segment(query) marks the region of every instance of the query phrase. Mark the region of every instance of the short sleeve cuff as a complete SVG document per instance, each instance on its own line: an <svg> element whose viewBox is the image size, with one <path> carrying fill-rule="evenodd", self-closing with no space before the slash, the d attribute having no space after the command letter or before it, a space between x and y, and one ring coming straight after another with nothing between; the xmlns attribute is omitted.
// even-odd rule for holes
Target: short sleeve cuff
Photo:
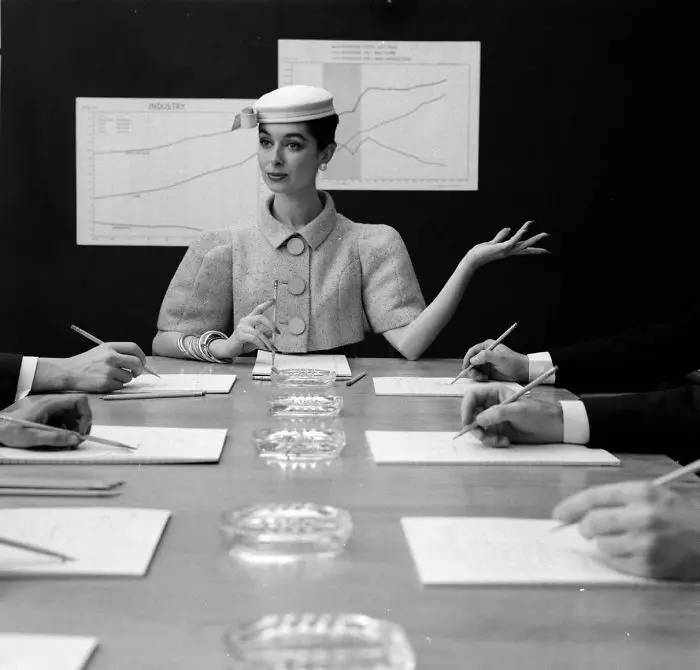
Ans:
<svg viewBox="0 0 700 670"><path fill-rule="evenodd" d="M31 357L25 356L22 359L18 380L17 389L15 397L15 402L27 396L31 390L38 362L38 357Z"/></svg>
<svg viewBox="0 0 700 670"><path fill-rule="evenodd" d="M588 444L590 436L590 428L587 414L584 403L580 401L560 401L563 418L563 442L569 444Z"/></svg>
<svg viewBox="0 0 700 670"><path fill-rule="evenodd" d="M530 382L553 367L552 359L548 352L537 352L539 353L528 354L528 364L529 368L528 373ZM556 381L556 373L554 373L541 382L544 384L554 384Z"/></svg>

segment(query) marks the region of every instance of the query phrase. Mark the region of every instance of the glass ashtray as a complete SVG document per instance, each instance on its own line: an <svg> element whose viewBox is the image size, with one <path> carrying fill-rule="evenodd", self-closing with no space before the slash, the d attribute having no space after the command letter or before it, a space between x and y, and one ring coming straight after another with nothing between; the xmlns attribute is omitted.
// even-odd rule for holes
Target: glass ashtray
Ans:
<svg viewBox="0 0 700 670"><path fill-rule="evenodd" d="M339 456L346 444L346 435L343 431L318 421L306 421L302 419L293 419L268 428L261 429L253 433L254 444L260 456L270 459L287 460L304 460L309 461L330 459Z"/></svg>
<svg viewBox="0 0 700 670"><path fill-rule="evenodd" d="M352 521L348 512L338 508L310 503L260 503L224 513L221 527L230 555L244 559L285 559L309 556L332 556L342 552L352 532Z"/></svg>
<svg viewBox="0 0 700 670"><path fill-rule="evenodd" d="M336 372L332 370L311 368L272 368L270 375L272 384L281 387L329 387L334 385L336 376Z"/></svg>
<svg viewBox="0 0 700 670"><path fill-rule="evenodd" d="M268 402L269 411L274 416L324 416L333 417L339 415L343 405L343 397L326 393L301 392L297 393L274 394L269 397Z"/></svg>
<svg viewBox="0 0 700 670"><path fill-rule="evenodd" d="M234 630L225 634L226 651L233 670L416 670L415 654L402 627L389 621L376 619L362 614L321 613L267 615L256 621L243 624Z"/></svg>

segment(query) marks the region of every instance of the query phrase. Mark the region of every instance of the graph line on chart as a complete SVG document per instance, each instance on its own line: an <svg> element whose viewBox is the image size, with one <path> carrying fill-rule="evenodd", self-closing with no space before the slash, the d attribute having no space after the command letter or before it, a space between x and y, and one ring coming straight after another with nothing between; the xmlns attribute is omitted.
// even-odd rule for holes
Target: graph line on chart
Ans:
<svg viewBox="0 0 700 670"><path fill-rule="evenodd" d="M205 100L195 99L168 101L146 99L78 98L76 104L77 239L79 244L186 246L202 232L239 225L255 219L259 203L259 178L256 160L257 133L231 129L231 120L240 109L250 104L249 100Z"/></svg>
<svg viewBox="0 0 700 670"><path fill-rule="evenodd" d="M115 198L152 193L177 187L214 174L241 166L256 157L256 153L239 162L224 166L201 173L197 174L174 183L154 188L128 192L102 195L94 195L92 200L99 200L109 198Z"/></svg>
<svg viewBox="0 0 700 670"><path fill-rule="evenodd" d="M172 142L155 146L111 150L99 151L94 151L95 155L102 155L124 153L124 154L133 153L143 153L172 147L190 141L225 135L232 131L229 130L225 131L218 131L210 133L205 133L179 139Z"/></svg>
<svg viewBox="0 0 700 670"><path fill-rule="evenodd" d="M279 85L302 84L320 86L332 92L339 120L336 136L336 152L318 183L324 189L383 190L475 190L478 186L478 148L480 44L472 42L384 42L309 40L280 40L278 44Z"/></svg>
<svg viewBox="0 0 700 670"><path fill-rule="evenodd" d="M375 144L388 151L402 155L426 165L436 165L441 167L445 167L445 163L427 161L413 154L385 145L373 138L364 138L358 145L354 151L345 145L338 148L344 148L352 154L354 155L359 151L362 144L369 142Z"/></svg>
<svg viewBox="0 0 700 670"><path fill-rule="evenodd" d="M352 140L361 135L370 132L391 123L407 118L424 107L445 98L445 94L444 94L436 98L421 103L413 109L398 116L378 122L374 125L356 132L349 138L342 143L338 145L338 150L348 147Z"/></svg>
<svg viewBox="0 0 700 670"><path fill-rule="evenodd" d="M356 102L352 109L338 112L339 117L355 112L359 106L360 103L366 94L375 91L391 91L404 92L439 85L447 82L446 78L438 81L418 84L412 86L402 87L386 87L374 86L366 88L358 97Z"/></svg>
<svg viewBox="0 0 700 670"><path fill-rule="evenodd" d="M158 225L156 224L127 224L111 222L94 221L95 225L107 226L118 229L125 229L147 228L147 229L156 228L170 229L187 230L198 232L202 232L202 228L191 226Z"/></svg>

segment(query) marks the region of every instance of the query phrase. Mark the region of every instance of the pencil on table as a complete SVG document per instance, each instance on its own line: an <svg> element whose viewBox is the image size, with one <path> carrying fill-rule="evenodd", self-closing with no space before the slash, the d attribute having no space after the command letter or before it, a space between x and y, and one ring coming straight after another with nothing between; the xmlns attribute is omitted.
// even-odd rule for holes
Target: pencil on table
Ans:
<svg viewBox="0 0 700 670"><path fill-rule="evenodd" d="M0 545L3 545L28 551L33 553L52 557L61 559L63 561L70 561L75 560L73 557L35 545L17 541L2 537L0 537Z"/></svg>
<svg viewBox="0 0 700 670"><path fill-rule="evenodd" d="M351 386L358 382L362 379L367 375L367 371L363 371L358 374L347 381L346 382L346 386Z"/></svg>
<svg viewBox="0 0 700 670"><path fill-rule="evenodd" d="M205 392L201 390L195 391L168 391L146 392L122 393L117 393L109 395L100 396L100 399L109 401L118 400L143 399L173 398L188 397L200 397L205 395Z"/></svg>
<svg viewBox="0 0 700 670"><path fill-rule="evenodd" d="M501 403L496 406L503 406L508 405L520 399L524 395L534 388L547 378L556 372L559 366L554 366L542 374ZM452 439L456 439L479 425L475 420L463 427Z"/></svg>
<svg viewBox="0 0 700 670"><path fill-rule="evenodd" d="M490 345L485 351L491 351L495 349L498 345L502 343L505 338L517 327L518 323L515 322ZM458 380L466 375L474 366L470 364L465 368L453 379L448 384L454 384Z"/></svg>
<svg viewBox="0 0 700 670"><path fill-rule="evenodd" d="M98 345L105 344L104 341L76 326L72 324L70 328L87 339ZM157 377L160 377L160 375L149 367L144 364L144 371Z"/></svg>
<svg viewBox="0 0 700 670"><path fill-rule="evenodd" d="M78 437L83 441L88 440L92 442L108 446L126 449L132 451L138 448L120 442L104 438L82 434L77 431L66 429L16 418L6 414L0 414L0 421L6 421L27 427L41 430L57 432L61 434L73 435Z"/></svg>

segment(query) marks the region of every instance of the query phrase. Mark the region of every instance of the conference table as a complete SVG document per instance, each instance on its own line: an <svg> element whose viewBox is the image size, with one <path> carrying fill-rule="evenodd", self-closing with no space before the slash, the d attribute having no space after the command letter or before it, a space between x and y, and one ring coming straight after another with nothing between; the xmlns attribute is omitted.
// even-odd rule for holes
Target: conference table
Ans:
<svg viewBox="0 0 700 670"><path fill-rule="evenodd" d="M352 359L353 372L366 369L369 375L351 387L339 382L334 390L344 396L344 409L338 420L347 434L347 447L337 460L306 467L267 462L256 454L251 437L254 430L272 424L266 405L271 383L251 380L252 359L241 359L234 365L214 365L154 357L149 360L158 372L233 373L239 376L229 395L108 402L91 397L95 424L228 428L228 438L219 464L183 465L12 466L13 471L78 476L99 471L126 481L122 497L111 499L2 498L3 506L123 506L172 510L172 516L145 578L0 579L0 631L96 636L100 645L88 665L89 670L210 670L228 667L223 639L226 630L266 614L292 612L358 612L399 623L407 631L421 670L670 669L689 670L700 667L700 589L680 586L598 587L422 587L399 522L402 516L496 516L546 518L559 500L588 486L624 479L653 478L675 465L665 456L621 453L622 467L376 465L364 438L364 430L459 430L459 398L375 397L373 376L453 376L459 368L459 360ZM344 556L278 565L252 565L229 558L220 533L221 513L264 501L302 501L336 506L350 511L355 529ZM690 479L680 484L690 495L698 495L698 486ZM572 395L552 388L538 391L560 399Z"/></svg>

